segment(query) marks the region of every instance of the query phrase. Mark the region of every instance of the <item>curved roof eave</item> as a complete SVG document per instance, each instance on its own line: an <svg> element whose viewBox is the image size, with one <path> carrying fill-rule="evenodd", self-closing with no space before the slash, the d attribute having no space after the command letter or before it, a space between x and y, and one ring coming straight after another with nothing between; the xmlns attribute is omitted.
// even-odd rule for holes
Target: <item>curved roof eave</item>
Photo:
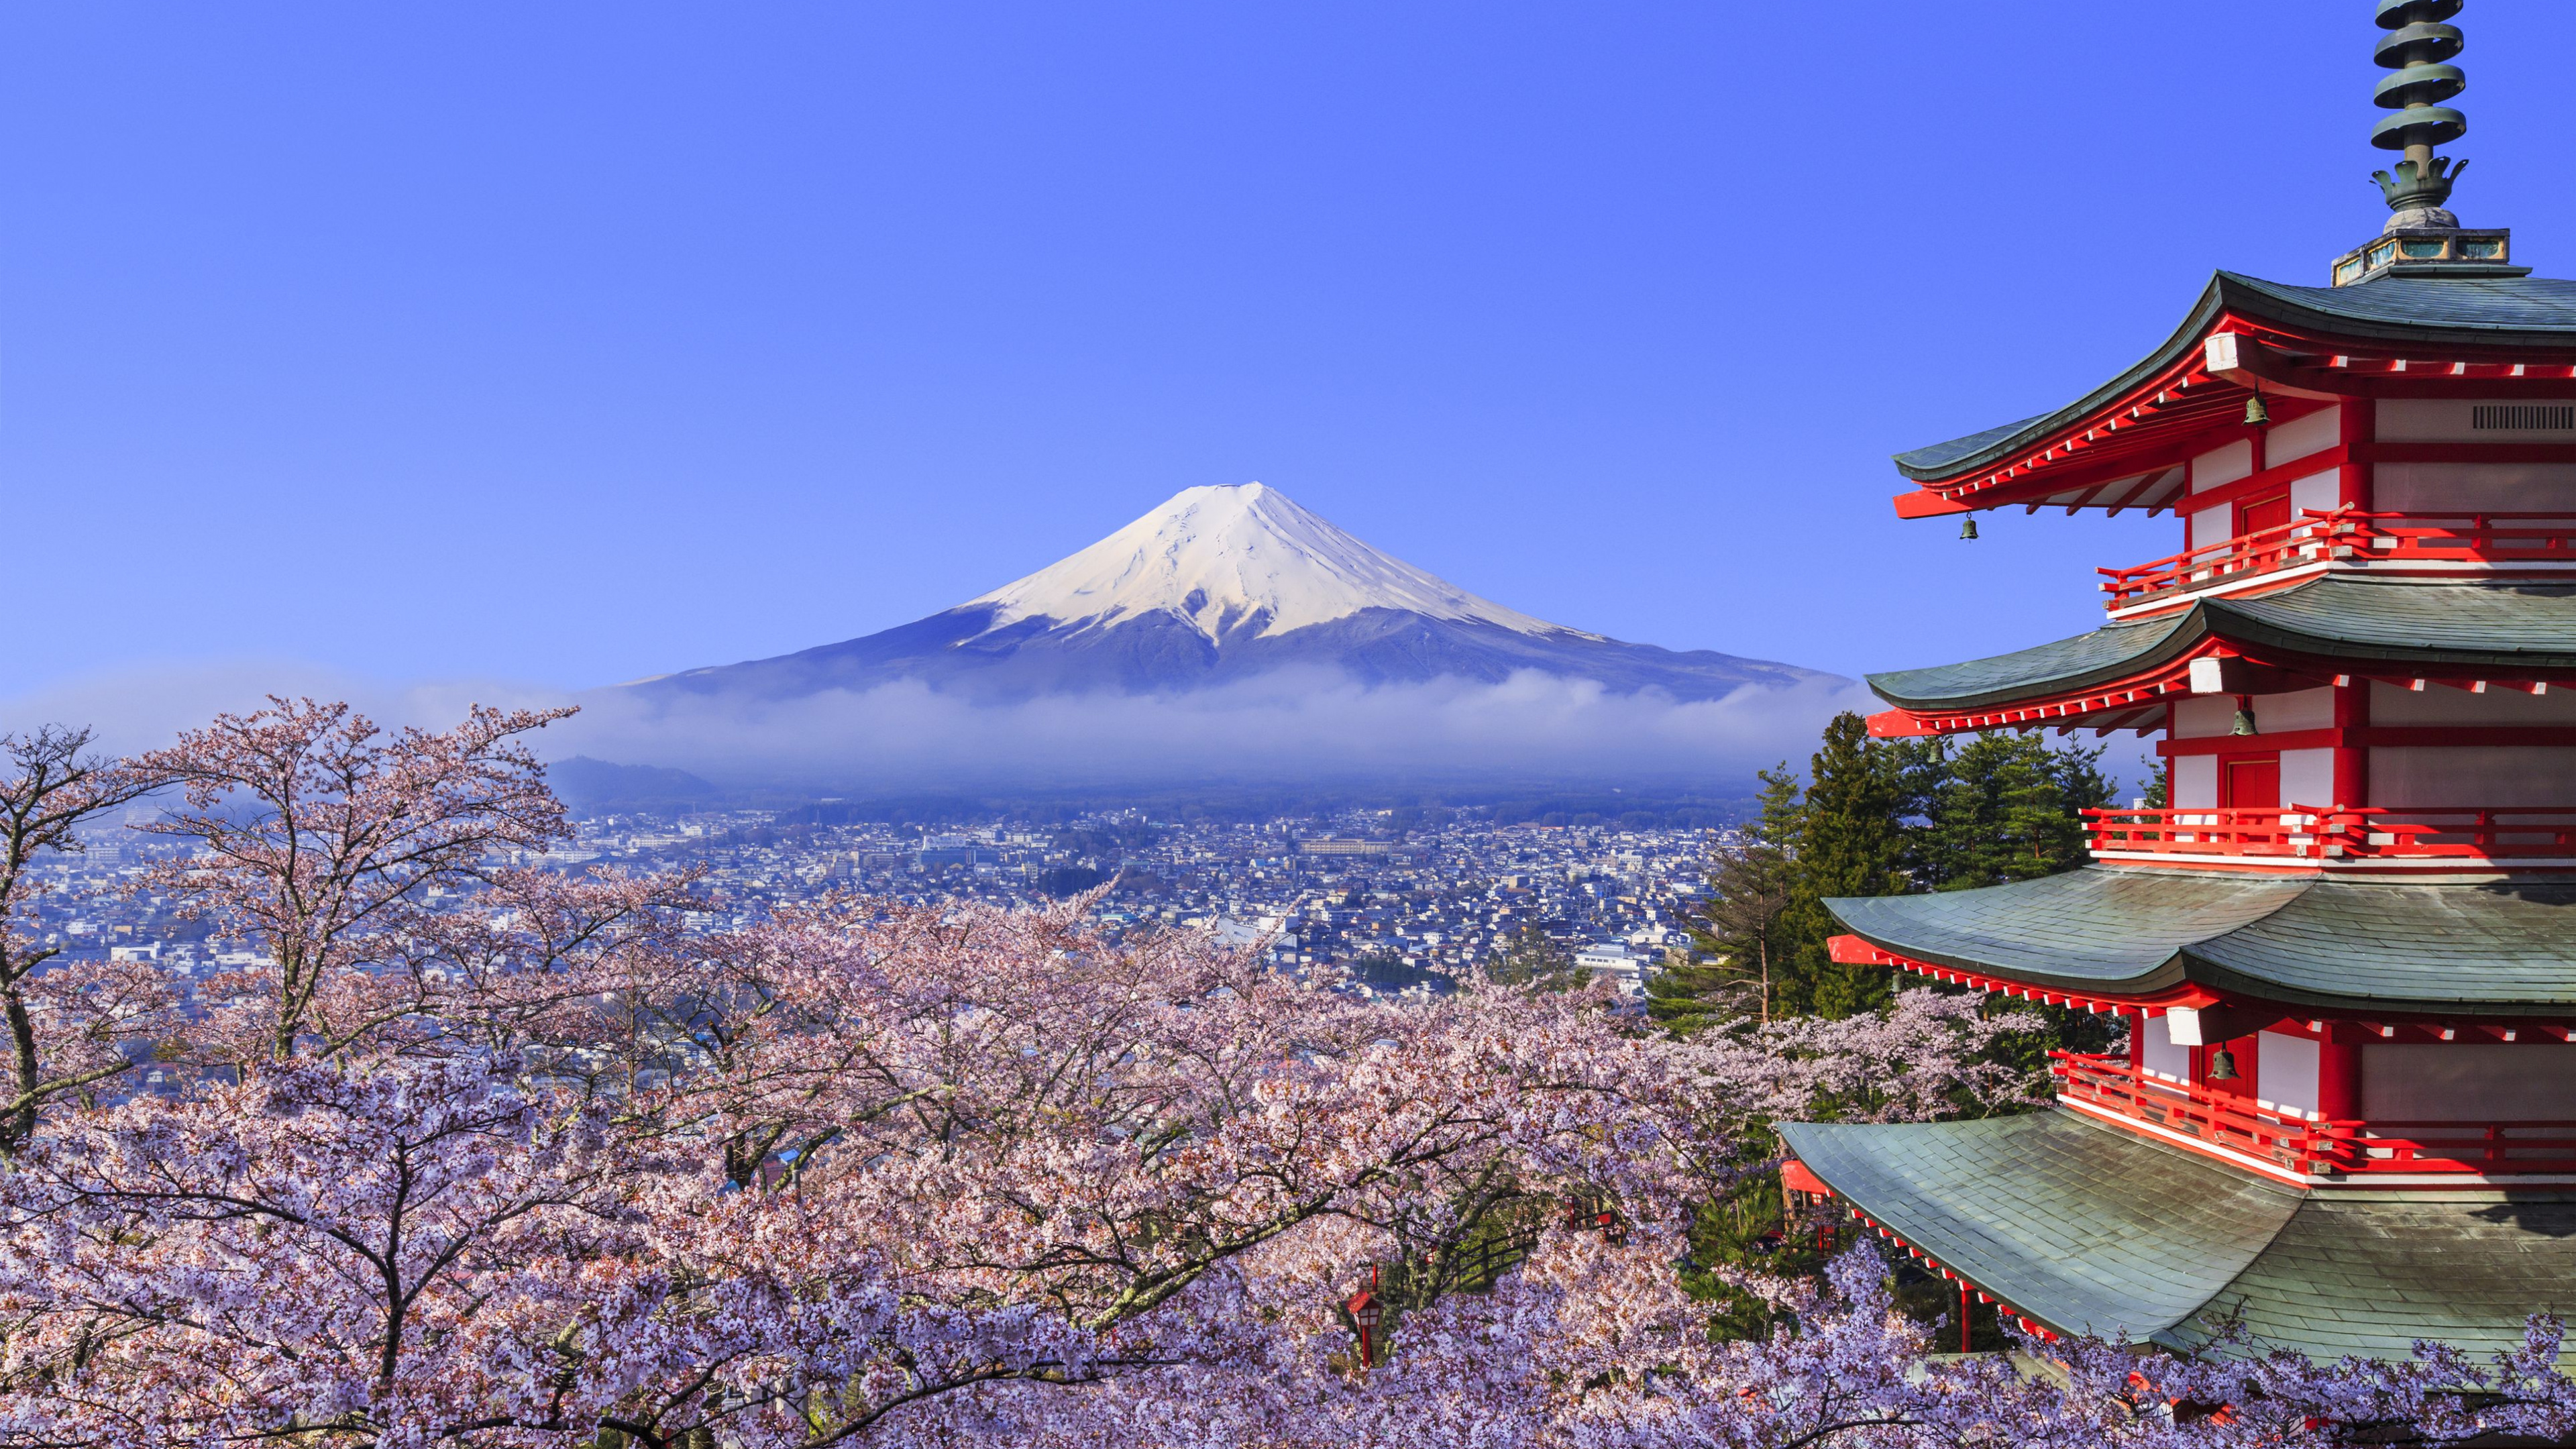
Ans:
<svg viewBox="0 0 2576 1449"><path fill-rule="evenodd" d="M2226 306L2228 273L2217 271L2177 331L2147 357L2068 405L2023 421L1894 455L1896 468L1909 479L1927 483L1986 468L2027 447L2032 442L2105 405L2171 365L2197 345L2205 331Z"/></svg>
<svg viewBox="0 0 2576 1449"><path fill-rule="evenodd" d="M2521 1347L2528 1315L2576 1272L2576 1202L2560 1191L2308 1192L2066 1110L1938 1124L1782 1123L1775 1130L1798 1159L1869 1220L1990 1296L2059 1333L2121 1330L2179 1352L2246 1358L2281 1347L2324 1359L2350 1355L2404 1362L2428 1339L2473 1353ZM2231 1340L2217 1331L2224 1322L2239 1323L2249 1336Z"/></svg>
<svg viewBox="0 0 2576 1449"><path fill-rule="evenodd" d="M2286 1007L2344 1015L2425 1011L2491 1018L2562 1018L2576 1001L2576 883L2379 884L2096 865L2052 876L1957 892L1827 899L1824 906L1844 928L1882 951L1952 970L2002 978L2072 995L2153 996L2190 984Z"/></svg>
<svg viewBox="0 0 2576 1449"><path fill-rule="evenodd" d="M2116 684L2169 666L2212 637L2267 653L2341 663L2382 663L2407 669L2482 670L2508 675L2561 673L2576 668L2576 590L2559 584L2394 581L2332 574L2261 596L2198 599L2183 613L2124 623L2002 655L1944 665L1869 674L1865 681L1886 702L1911 712L1972 712Z"/></svg>
<svg viewBox="0 0 2576 1449"><path fill-rule="evenodd" d="M2193 651L2209 634L2208 615L2198 607L2172 621L2153 621L2147 625L2118 626L1989 659L1865 675L1865 682L1881 699L1908 710L1964 712L2026 700L2036 693L2057 694L2116 682L2169 663ZM2089 666L2043 676L2010 678L1983 689L1944 694L1919 692L1908 682L1930 683L1933 676L1954 675L1978 666L2039 657L2051 651L2069 651L2110 634L2113 628L2136 632L2139 647L2107 656ZM2157 624L2168 625L2156 634Z"/></svg>
<svg viewBox="0 0 2576 1449"><path fill-rule="evenodd" d="M2165 342L2137 364L2073 402L2037 417L1894 455L1899 472L1918 482L1932 483L1988 468L2100 409L2182 359L2225 312L2341 337L2394 342L2488 346L2517 337L2539 343L2576 341L2576 283L2544 278L2513 279L2510 288L2492 288L2490 278L2431 282L2463 297L2496 296L2501 299L2487 318L2471 315L2475 308L2451 307L2436 320L2406 319L2391 308L2321 306L2318 297L2342 290L2355 304L2412 297L2425 279L2389 279L2344 289L2299 287L2217 270L2185 320Z"/></svg>

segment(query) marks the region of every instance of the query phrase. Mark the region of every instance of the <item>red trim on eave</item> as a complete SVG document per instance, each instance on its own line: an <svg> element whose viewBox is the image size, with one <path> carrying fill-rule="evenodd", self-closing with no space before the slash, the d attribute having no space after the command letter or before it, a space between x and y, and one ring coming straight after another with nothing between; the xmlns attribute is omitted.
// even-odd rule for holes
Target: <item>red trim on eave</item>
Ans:
<svg viewBox="0 0 2576 1449"><path fill-rule="evenodd" d="M2201 1008L2220 1004L2227 999L2203 985L2191 984L2146 995L2074 993L2030 986L2006 978L1939 965L1886 950L1853 933L1828 938L1829 958L1838 964L1888 967L1913 972L1931 979L2013 998L2100 1013L2138 1011L2157 1016L2175 1007Z"/></svg>
<svg viewBox="0 0 2576 1449"><path fill-rule="evenodd" d="M1892 501L1900 519L1914 519L1964 513L1974 511L1969 505L1932 490L1925 488L1895 495Z"/></svg>
<svg viewBox="0 0 2576 1449"><path fill-rule="evenodd" d="M1783 1159L1780 1170L1782 1184L1786 1189L1818 1196L1829 1196L1833 1191L1798 1158L1791 1156Z"/></svg>
<svg viewBox="0 0 2576 1449"><path fill-rule="evenodd" d="M2286 421L2335 400L2381 396L2531 395L2576 396L2576 364L2554 354L2538 361L2526 351L2445 344L2420 350L2295 332L2269 322L2221 313L2200 336L2200 343L2161 372L1998 463L1918 483L1916 492L1899 495L1898 516L1909 519L2014 504L2032 507L2091 485L2167 467L2219 443L2242 426L2225 417L2250 392L2247 377L2270 378L2276 421ZM2207 341L2222 334L2238 334L2250 371L2217 375L2208 371ZM2504 376L2493 368L2544 368L2557 375ZM2415 359L2412 371L2377 370L2401 355ZM2332 357L2335 366L2301 365L2304 359Z"/></svg>
<svg viewBox="0 0 2576 1449"><path fill-rule="evenodd" d="M2055 1342L2059 1334L2004 1300L1996 1297L1950 1266L1870 1216L1847 1197L1834 1193L1844 1202L1851 1217L1937 1270L1943 1278L1966 1285L1983 1302L1995 1305L2001 1313L2009 1313L2024 1329L2045 1341Z"/></svg>

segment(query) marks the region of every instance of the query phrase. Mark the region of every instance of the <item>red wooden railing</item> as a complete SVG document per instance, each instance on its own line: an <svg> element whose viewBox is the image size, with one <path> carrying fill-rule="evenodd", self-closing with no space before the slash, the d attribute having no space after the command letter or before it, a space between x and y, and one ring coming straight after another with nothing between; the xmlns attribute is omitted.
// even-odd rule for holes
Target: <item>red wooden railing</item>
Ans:
<svg viewBox="0 0 2576 1449"><path fill-rule="evenodd" d="M2576 1172L2576 1122L2528 1120L2431 1122L2313 1120L2260 1108L2248 1099L2218 1096L2203 1089L2148 1076L2122 1058L2053 1051L2051 1068L2061 1096L2251 1156L2272 1161L2303 1175L2472 1174L2485 1176Z"/></svg>
<svg viewBox="0 0 2576 1449"><path fill-rule="evenodd" d="M2303 511L2295 521L2224 540L2131 568L2099 570L2108 608L2117 609L2166 592L2323 561L2356 558L2497 564L2576 560L2576 513L2372 512L2343 508Z"/></svg>
<svg viewBox="0 0 2576 1449"><path fill-rule="evenodd" d="M2085 810L2089 846L2094 853L2272 858L2287 861L2433 859L2509 860L2576 857L2576 807L2324 807L2292 805L2265 807L2118 808Z"/></svg>

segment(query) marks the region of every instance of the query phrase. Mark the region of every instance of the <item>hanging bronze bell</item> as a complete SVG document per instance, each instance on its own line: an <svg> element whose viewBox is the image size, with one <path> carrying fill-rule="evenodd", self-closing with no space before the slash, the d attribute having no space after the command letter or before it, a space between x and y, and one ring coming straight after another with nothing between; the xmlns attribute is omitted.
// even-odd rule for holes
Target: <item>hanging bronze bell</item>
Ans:
<svg viewBox="0 0 2576 1449"><path fill-rule="evenodd" d="M2248 397L2244 414L2244 423L2248 426L2263 426L2269 423L2268 408L2261 394L2255 393Z"/></svg>
<svg viewBox="0 0 2576 1449"><path fill-rule="evenodd" d="M2231 1081L2237 1079L2239 1074L2231 1051L2221 1046L2210 1055L2205 1079L2212 1081Z"/></svg>
<svg viewBox="0 0 2576 1449"><path fill-rule="evenodd" d="M1960 539L1973 541L1979 538L1978 527L1975 520L1972 516L1963 520L1961 531L1959 535Z"/></svg>

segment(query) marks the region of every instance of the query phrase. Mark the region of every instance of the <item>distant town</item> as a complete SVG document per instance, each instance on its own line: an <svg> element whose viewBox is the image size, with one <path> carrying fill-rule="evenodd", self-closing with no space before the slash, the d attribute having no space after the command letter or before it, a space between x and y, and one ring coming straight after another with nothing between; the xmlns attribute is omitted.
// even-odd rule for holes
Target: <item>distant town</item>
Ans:
<svg viewBox="0 0 2576 1449"><path fill-rule="evenodd" d="M1633 997L1672 952L1686 952L1713 835L1708 830L1494 823L1476 811L1405 808L1227 823L1165 819L1139 809L1101 810L1050 824L1003 820L970 828L811 823L791 811L602 816L581 821L571 843L508 863L580 870L604 866L639 872L698 867L716 910L690 915L686 928L706 934L747 926L778 909L844 892L926 903L970 900L1026 908L1103 887L1093 914L1114 938L1170 928L1207 929L1229 943L1264 946L1273 965L1296 971L1327 963L1351 970L1357 994L1418 994L1446 989L1451 975L1514 960L1600 976ZM130 827L152 817L138 810L126 824L92 831L85 852L46 863L57 889L41 901L31 925L67 959L152 959L181 978L260 962L179 915L167 899L130 888L146 862L176 848Z"/></svg>

